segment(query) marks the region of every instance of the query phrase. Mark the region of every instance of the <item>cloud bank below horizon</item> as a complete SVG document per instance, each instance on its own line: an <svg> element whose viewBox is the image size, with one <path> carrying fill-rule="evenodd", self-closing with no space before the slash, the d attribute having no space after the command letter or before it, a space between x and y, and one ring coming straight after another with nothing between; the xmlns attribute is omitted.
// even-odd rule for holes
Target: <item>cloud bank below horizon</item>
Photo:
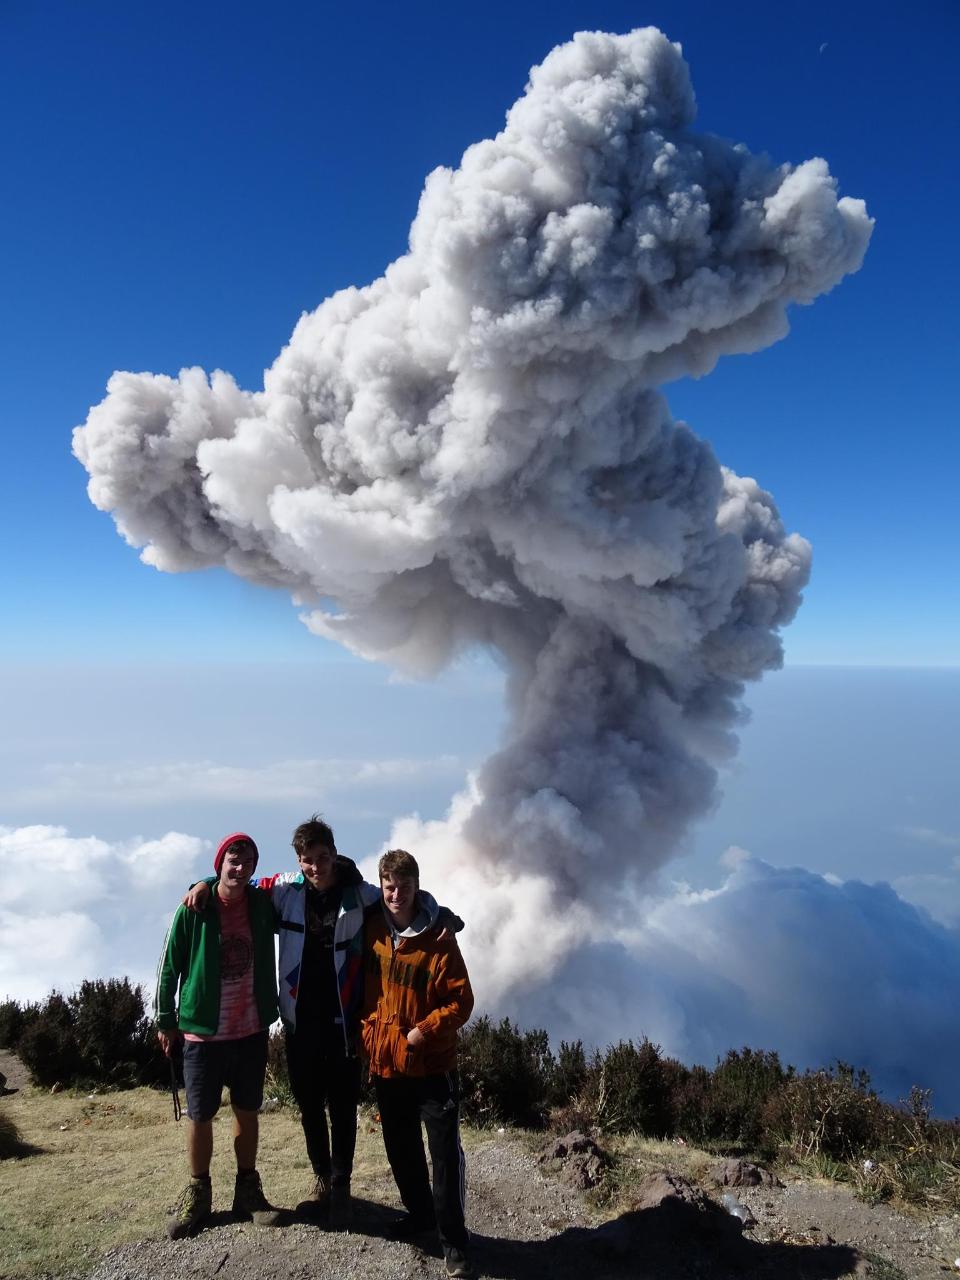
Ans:
<svg viewBox="0 0 960 1280"><path fill-rule="evenodd" d="M0 956L0 995L24 1001L42 999L52 990L70 991L86 978L129 976L135 982L148 982L154 972L167 923L192 874L205 873L211 842L171 830L159 838L109 842L93 836L73 837L64 826L38 824L19 828L0 826L0 930L5 941Z"/></svg>

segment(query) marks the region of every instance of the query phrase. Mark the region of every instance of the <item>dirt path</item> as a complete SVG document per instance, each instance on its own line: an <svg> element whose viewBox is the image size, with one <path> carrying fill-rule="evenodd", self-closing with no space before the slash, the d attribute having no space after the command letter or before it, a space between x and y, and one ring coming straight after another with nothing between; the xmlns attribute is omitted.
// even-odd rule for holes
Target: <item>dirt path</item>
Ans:
<svg viewBox="0 0 960 1280"><path fill-rule="evenodd" d="M589 1277L630 1280L835 1280L854 1275L889 1280L899 1275L914 1280L941 1280L952 1268L958 1221L952 1217L925 1225L885 1208L863 1206L841 1188L794 1182L784 1190L758 1189L737 1193L752 1206L759 1226L745 1237L716 1228L708 1235L693 1218L665 1216L658 1210L624 1214L608 1222L598 1221L581 1195L543 1176L534 1158L510 1134L481 1140L468 1152L469 1216L479 1273L500 1280L584 1280ZM439 1249L426 1242L424 1249L393 1243L383 1233L395 1214L396 1197L388 1176L371 1176L358 1189L351 1227L324 1231L299 1222L268 1230L237 1223L221 1212L196 1239L175 1243L160 1239L117 1248L96 1266L88 1280L165 1280L215 1276L220 1280L311 1280L329 1276L344 1280L419 1280L444 1274Z"/></svg>
<svg viewBox="0 0 960 1280"><path fill-rule="evenodd" d="M890 1261L910 1280L943 1280L944 1275L960 1275L953 1262L960 1252L960 1214L914 1215L898 1211L886 1205L867 1205L857 1199L849 1188L833 1183L794 1181L782 1189L754 1188L737 1190L737 1197L751 1208L759 1224L751 1236L771 1240L786 1238L810 1242L834 1240L851 1246L868 1257ZM883 1267L875 1264L866 1274L885 1275Z"/></svg>

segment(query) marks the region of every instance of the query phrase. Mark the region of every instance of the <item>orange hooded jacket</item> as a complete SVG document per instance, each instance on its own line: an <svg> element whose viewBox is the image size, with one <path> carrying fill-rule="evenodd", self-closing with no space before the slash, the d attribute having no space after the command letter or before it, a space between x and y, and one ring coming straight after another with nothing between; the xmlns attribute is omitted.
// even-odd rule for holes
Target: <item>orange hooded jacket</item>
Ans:
<svg viewBox="0 0 960 1280"><path fill-rule="evenodd" d="M466 967L454 937L438 940L432 927L437 913L417 935L402 934L395 948L383 909L371 911L366 923L365 949L367 966L361 1035L373 1076L426 1076L456 1069L457 1032L472 1013L474 999ZM409 1046L405 1034L416 1025L425 1037L421 1045Z"/></svg>

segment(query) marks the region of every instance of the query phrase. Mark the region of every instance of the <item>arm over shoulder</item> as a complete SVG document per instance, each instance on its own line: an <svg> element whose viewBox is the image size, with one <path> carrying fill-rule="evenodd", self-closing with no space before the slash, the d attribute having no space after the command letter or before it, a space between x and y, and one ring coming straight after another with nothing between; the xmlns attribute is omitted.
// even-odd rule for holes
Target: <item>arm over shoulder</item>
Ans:
<svg viewBox="0 0 960 1280"><path fill-rule="evenodd" d="M251 879L250 885L261 890L272 892L290 885L303 883L303 875L299 872L287 870L282 872L266 875Z"/></svg>

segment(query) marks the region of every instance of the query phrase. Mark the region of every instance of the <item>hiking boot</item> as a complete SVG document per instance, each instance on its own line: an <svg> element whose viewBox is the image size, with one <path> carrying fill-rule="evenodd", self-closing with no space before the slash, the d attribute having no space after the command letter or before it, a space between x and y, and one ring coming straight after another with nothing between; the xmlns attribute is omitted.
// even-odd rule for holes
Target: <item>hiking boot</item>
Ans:
<svg viewBox="0 0 960 1280"><path fill-rule="evenodd" d="M318 1175L310 1192L297 1206L298 1211L312 1221L325 1223L329 1221L331 1204L331 1188L329 1179L322 1175Z"/></svg>
<svg viewBox="0 0 960 1280"><path fill-rule="evenodd" d="M269 1204L263 1192L259 1173L255 1170L237 1174L232 1210L234 1214L250 1220L257 1226L278 1226L281 1218L281 1211Z"/></svg>
<svg viewBox="0 0 960 1280"><path fill-rule="evenodd" d="M209 1179L191 1178L181 1194L175 1207L168 1219L167 1230L169 1238L175 1240L194 1234L203 1222L210 1214L212 1206L212 1187Z"/></svg>
<svg viewBox="0 0 960 1280"><path fill-rule="evenodd" d="M352 1223L353 1217L353 1204L351 1194L351 1185L349 1181L341 1182L334 1181L331 1187L330 1202L332 1219L335 1226L346 1227Z"/></svg>
<svg viewBox="0 0 960 1280"><path fill-rule="evenodd" d="M386 1234L389 1239L400 1242L407 1241L434 1230L436 1225L435 1218L407 1213L400 1219L386 1226Z"/></svg>
<svg viewBox="0 0 960 1280"><path fill-rule="evenodd" d="M446 1273L448 1277L471 1278L476 1277L476 1271L465 1251L451 1247L445 1250L445 1259Z"/></svg>

